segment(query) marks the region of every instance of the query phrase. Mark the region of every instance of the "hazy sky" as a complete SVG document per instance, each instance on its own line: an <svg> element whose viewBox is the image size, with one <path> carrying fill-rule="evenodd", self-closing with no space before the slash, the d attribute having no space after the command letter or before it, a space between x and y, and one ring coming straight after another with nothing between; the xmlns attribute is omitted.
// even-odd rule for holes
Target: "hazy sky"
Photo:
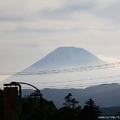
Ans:
<svg viewBox="0 0 120 120"><path fill-rule="evenodd" d="M39 60L52 51L58 47L63 46L71 46L80 47L85 49L104 60L110 62L115 62L120 60L120 0L43 0L1 0L0 3L0 72L14 72L22 70L35 62ZM1 81L5 76L0 76Z"/></svg>

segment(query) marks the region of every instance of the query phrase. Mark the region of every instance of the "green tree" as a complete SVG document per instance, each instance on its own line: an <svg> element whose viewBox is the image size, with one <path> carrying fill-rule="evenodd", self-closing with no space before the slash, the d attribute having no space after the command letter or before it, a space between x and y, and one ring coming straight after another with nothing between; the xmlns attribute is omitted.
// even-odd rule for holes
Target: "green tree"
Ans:
<svg viewBox="0 0 120 120"><path fill-rule="evenodd" d="M70 92L66 97L65 95L64 101L65 99L65 103L62 104L66 106L66 107L73 108L73 109L77 106L75 105L79 103L78 100L77 102L75 98L72 98L72 94Z"/></svg>
<svg viewBox="0 0 120 120"><path fill-rule="evenodd" d="M80 103L77 101L76 100L74 97L71 101L71 105L74 110L76 108L76 104Z"/></svg>
<svg viewBox="0 0 120 120"><path fill-rule="evenodd" d="M60 116L58 120L79 120L79 115L81 112L81 107L79 106L80 107L76 107L76 104L78 104L78 100L77 102L75 98L72 98L72 94L70 92L66 97L65 95L64 101L65 99L65 103L63 103L64 106L63 107L59 109L59 116Z"/></svg>
<svg viewBox="0 0 120 120"><path fill-rule="evenodd" d="M83 109L82 115L82 119L85 120L98 120L98 118L101 114L101 111L99 110L99 106L96 106L95 102L90 98L86 103L85 101L86 104Z"/></svg>
<svg viewBox="0 0 120 120"><path fill-rule="evenodd" d="M40 119L45 120L57 120L57 117L58 111L56 107L52 101L47 101L46 99L42 99L42 113L41 110L41 100L39 99L33 99L33 95L32 98L29 94L27 97L26 95L23 99L22 97L22 110L23 120L29 120L27 119L31 120L35 119L33 120L42 120Z"/></svg>
<svg viewBox="0 0 120 120"><path fill-rule="evenodd" d="M65 95L64 101L65 99L65 103L62 104L65 105L65 106L70 108L71 106L72 94L70 92L66 97Z"/></svg>

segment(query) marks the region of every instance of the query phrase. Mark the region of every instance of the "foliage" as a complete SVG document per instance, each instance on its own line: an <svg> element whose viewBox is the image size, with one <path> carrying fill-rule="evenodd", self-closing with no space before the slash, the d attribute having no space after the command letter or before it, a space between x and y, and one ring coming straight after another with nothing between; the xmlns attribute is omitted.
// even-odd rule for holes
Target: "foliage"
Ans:
<svg viewBox="0 0 120 120"><path fill-rule="evenodd" d="M73 97L71 93L70 93L64 98L65 102L63 103L63 107L62 107L58 109L56 107L52 101L49 101L43 98L38 97L36 94L29 95L22 98L22 120L81 120L98 120L98 115L99 117L101 113L99 109L99 106L96 106L94 101L91 98L86 102L84 107L83 108L77 104L80 103ZM4 102L4 96L3 96L4 91L2 90L0 90L0 119L3 120L4 120L4 105L3 100Z"/></svg>
<svg viewBox="0 0 120 120"><path fill-rule="evenodd" d="M39 100L35 100L29 96L25 97L22 99L22 108L23 108L22 110L23 120L29 119L30 120L34 120L32 119L37 120L43 119L48 120L54 120L55 116L56 112L57 114L57 109L53 103L52 101L48 101L44 99L40 100L39 98Z"/></svg>
<svg viewBox="0 0 120 120"><path fill-rule="evenodd" d="M99 110L99 106L96 106L94 101L90 98L86 103L86 104L83 109L82 114L83 115L82 118L86 120L86 119L89 120L98 120L98 118L101 114L101 111Z"/></svg>
<svg viewBox="0 0 120 120"><path fill-rule="evenodd" d="M64 101L65 99L65 103L63 103L64 106L63 107L59 109L59 114L60 118L59 116L60 120L78 120L79 118L79 116L81 112L81 107L80 106L76 107L76 104L78 104L78 100L77 102L76 99L72 97L72 95L70 92L66 97L65 95Z"/></svg>
<svg viewBox="0 0 120 120"><path fill-rule="evenodd" d="M65 103L62 104L66 106L66 107L73 108L73 109L77 106L75 105L79 103L78 100L77 102L75 98L72 98L72 94L70 92L66 97L65 95L64 101L65 99Z"/></svg>

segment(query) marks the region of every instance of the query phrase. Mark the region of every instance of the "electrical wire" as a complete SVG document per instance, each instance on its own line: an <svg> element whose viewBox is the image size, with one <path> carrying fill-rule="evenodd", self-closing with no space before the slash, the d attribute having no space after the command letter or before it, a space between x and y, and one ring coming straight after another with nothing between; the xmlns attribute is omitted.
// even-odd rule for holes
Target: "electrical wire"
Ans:
<svg viewBox="0 0 120 120"><path fill-rule="evenodd" d="M68 87L66 88L75 87L84 87L89 86L93 85L91 86L95 85L104 84L115 83L119 83L120 81L120 75L116 75L116 76L100 77L92 78L84 79L74 80L62 81L50 82L46 81L48 82L34 83L30 83L36 85L42 88L47 88L45 87L52 88L56 88L60 87L64 88ZM96 81L92 82L90 81L97 80L108 79L112 79L113 78L119 78L117 80L113 79L115 80L110 80L100 81L98 82L99 81L95 82ZM87 80L87 83L82 83L84 80L86 82ZM77 83L74 83L75 82Z"/></svg>
<svg viewBox="0 0 120 120"><path fill-rule="evenodd" d="M84 67L72 68L60 69L56 70L58 69L54 70L50 70L46 71L48 70L43 71L39 71L25 72L26 71L18 72L1 72L0 75L36 75L51 74L65 73L78 72L82 72L87 71L98 70L111 68L120 67L120 62L115 62L117 63L110 63L98 65L92 66L88 66Z"/></svg>
<svg viewBox="0 0 120 120"><path fill-rule="evenodd" d="M111 83L115 82L113 83L118 83L120 82L120 76L120 75L115 75L115 76L99 77L93 78L89 78L76 80L72 80L58 81L50 82L50 81L38 83L30 83L35 85L36 85L36 84L43 88L47 88L45 87L52 88L58 88L58 87L62 88L60 87L64 88L79 87L84 87L94 85L103 84L107 84L113 82ZM92 66L81 67L75 68L64 69L58 70L42 71L25 72L10 72L0 73L0 75L37 75L52 74L64 73L79 72L83 72L87 71L98 70L112 68L120 67L120 62L116 62L118 63L111 63L98 65ZM108 79L106 82L106 80L102 82L101 81L93 82L93 80L101 80L104 79ZM114 80L109 81L109 79L112 79L112 78L116 79L115 78L119 79L119 80ZM86 82L87 80L87 83L80 83L82 82ZM76 84L74 83L75 81L76 83Z"/></svg>
<svg viewBox="0 0 120 120"><path fill-rule="evenodd" d="M115 75L117 76L111 76L105 77L101 77L89 78L76 80L72 80L60 81L56 81L52 82L54 81L50 82L51 81L47 82L49 81L45 82L37 83L31 83L34 84L39 84L43 85L52 83L53 84L58 83L62 83L62 82L66 83L67 81L67 83L76 82L89 81L95 80L106 79L119 78L120 76L120 75Z"/></svg>

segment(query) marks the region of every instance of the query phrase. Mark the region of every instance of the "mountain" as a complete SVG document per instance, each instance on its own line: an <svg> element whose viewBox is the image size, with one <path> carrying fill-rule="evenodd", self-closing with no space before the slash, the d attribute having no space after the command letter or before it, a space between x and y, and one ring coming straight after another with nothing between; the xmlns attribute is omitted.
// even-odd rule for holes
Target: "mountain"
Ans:
<svg viewBox="0 0 120 120"><path fill-rule="evenodd" d="M60 47L56 49L50 53L42 59L37 62L26 69L24 70L28 72L28 71L32 71L49 70L60 69L78 67L92 65L99 64L97 65L104 63L103 61L102 61L94 55L91 53L82 48L70 47Z"/></svg>
<svg viewBox="0 0 120 120"><path fill-rule="evenodd" d="M120 85L118 84L112 83L114 84L110 84L93 86L83 89L45 89L41 90L41 92L45 98L49 100L53 100L53 101L57 107L61 107L64 102L64 99L67 94L68 96L68 93L71 93L74 98L78 101L79 101L79 105L84 106L86 101L90 98L92 98L95 102L95 103L101 107L107 107L120 106L120 91L119 93L120 89Z"/></svg>
<svg viewBox="0 0 120 120"><path fill-rule="evenodd" d="M85 101L89 99L90 97L98 103L96 104L103 106L103 107L110 106L115 106L119 105L120 98L118 97L120 96L119 91L119 85L116 85L111 83L117 83L118 83L120 75L119 74L119 68L114 67L110 66L110 67L103 61L102 61L94 55L86 50L81 48L71 47L59 47L40 60L29 67L18 73L8 78L1 82L1 84L8 83L13 82L11 81L20 82L24 82L29 83L35 86L40 89L45 98L50 99L48 100L53 100L58 107L64 102L64 97L70 92L72 93L75 98L79 101L81 105L83 105ZM31 89L31 87L25 85L23 86L22 84L22 89L24 88ZM99 69L99 65L103 65L103 69ZM100 85L100 84L104 84L105 85ZM111 84L113 85L107 85ZM96 66L95 68L93 67ZM72 71L75 70L77 71Z"/></svg>
<svg viewBox="0 0 120 120"><path fill-rule="evenodd" d="M120 91L119 93L120 89L120 85L118 84L113 83L111 84L103 84L95 86L93 86L83 89L54 89L48 88L41 90L41 94L42 93L44 98L50 101L52 100L58 108L63 106L65 96L69 94L67 93L71 93L74 99L75 98L78 102L79 100L79 105L83 107L84 106L86 101L90 98L91 98L95 101L96 105L99 105L101 107L109 107L120 106ZM31 90L23 90L23 96L29 93L29 94L34 91Z"/></svg>
<svg viewBox="0 0 120 120"><path fill-rule="evenodd" d="M34 85L41 89L44 88L49 88L53 87L62 86L66 84L68 86L69 83L66 83L63 81L67 81L71 79L76 79L86 77L86 74L75 72L71 73L70 71L67 73L65 73L65 71L62 71L64 69L64 70L73 68L77 68L84 67L90 65L97 65L106 63L102 61L101 60L91 53L82 48L72 47L59 47L47 55L42 59L35 63L29 67L18 73L4 80L1 84L8 83L9 83L12 81L16 81L26 82ZM59 74L55 74L51 74L51 70L53 72L54 70L58 70L58 73L59 73L59 69L60 70L63 72ZM54 83L55 82L57 83L55 86ZM56 85L58 84L59 82L59 85ZM62 81L62 85L61 83ZM48 72L45 72L46 71ZM71 88L71 85L70 86Z"/></svg>

